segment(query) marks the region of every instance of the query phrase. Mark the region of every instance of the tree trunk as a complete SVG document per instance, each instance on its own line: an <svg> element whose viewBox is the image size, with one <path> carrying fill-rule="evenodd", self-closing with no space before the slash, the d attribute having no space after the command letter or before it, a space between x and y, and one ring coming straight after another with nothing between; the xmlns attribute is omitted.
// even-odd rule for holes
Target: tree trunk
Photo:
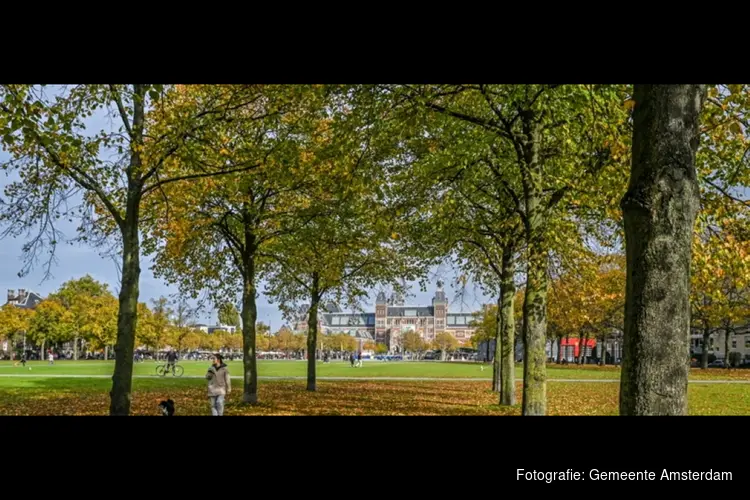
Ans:
<svg viewBox="0 0 750 500"><path fill-rule="evenodd" d="M728 321L725 325L725 368L730 369L730 327Z"/></svg>
<svg viewBox="0 0 750 500"><path fill-rule="evenodd" d="M606 346L606 339L607 338L603 337L600 340L600 365L602 366L606 366L606 353L607 355Z"/></svg>
<svg viewBox="0 0 750 500"><path fill-rule="evenodd" d="M578 353L576 361L578 365L583 365L583 360L585 356L585 347L584 349L585 337L583 331L579 332Z"/></svg>
<svg viewBox="0 0 750 500"><path fill-rule="evenodd" d="M515 266L512 247L508 246L503 249L501 292L499 307L501 331L501 343L500 398L500 404L511 406L516 404L515 389L515 327L514 304L516 289L514 280Z"/></svg>
<svg viewBox="0 0 750 500"><path fill-rule="evenodd" d="M139 293L140 260L138 228L138 210L136 205L135 213L126 218L123 237L123 256L121 289L119 295L119 302L117 336L115 348L115 363L111 395L110 415L117 416L128 416L130 411L135 334L137 323L137 308Z"/></svg>
<svg viewBox="0 0 750 500"><path fill-rule="evenodd" d="M701 369L708 369L708 356L710 336L710 330L709 326L707 322L705 322L704 325L702 342L701 365Z"/></svg>
<svg viewBox="0 0 750 500"><path fill-rule="evenodd" d="M557 341L558 349L557 364L562 364L563 359L563 355L562 348L563 350L562 343L562 337L558 337Z"/></svg>
<svg viewBox="0 0 750 500"><path fill-rule="evenodd" d="M104 360L107 361L108 359L108 345L105 345L104 348Z"/></svg>
<svg viewBox="0 0 750 500"><path fill-rule="evenodd" d="M547 254L543 249L540 242L535 240L529 243L529 259L527 275L527 283L523 308L524 324L524 370L522 415L539 415L546 415L546 354L545 350L546 334L547 259Z"/></svg>
<svg viewBox="0 0 750 500"><path fill-rule="evenodd" d="M307 371L307 391L316 392L316 361L314 356L318 330L318 307L320 299L319 292L319 274L314 272L312 278L311 301L308 319L308 334L307 345L309 353Z"/></svg>
<svg viewBox="0 0 750 500"><path fill-rule="evenodd" d="M705 91L705 85L635 85L634 96L635 102L631 176L629 188L621 202L625 226L627 265L624 347L620 397L620 415L683 415L687 413L690 331L690 269L693 228L699 205L699 193L695 165L695 156L699 142L699 116Z"/></svg>
<svg viewBox="0 0 750 500"><path fill-rule="evenodd" d="M528 251L527 280L523 310L524 371L522 415L546 415L546 320L548 277L548 253L545 241L546 218L547 206L543 204L541 183L542 167L540 160L541 124L535 119L533 111L525 110L522 114L522 124L524 139L517 150L523 155L519 158L524 195L525 213L523 220Z"/></svg>
<svg viewBox="0 0 750 500"><path fill-rule="evenodd" d="M44 350L46 342L46 340L42 340L40 356L40 361L44 361Z"/></svg>
<svg viewBox="0 0 750 500"><path fill-rule="evenodd" d="M77 334L76 334L73 341L74 345L73 347L74 349L74 354L73 358L76 362L78 359L78 341L79 339Z"/></svg>
<svg viewBox="0 0 750 500"><path fill-rule="evenodd" d="M244 273L242 303L243 367L243 403L253 405L258 403L258 381L256 351L256 324L257 320L255 254L255 238L247 224L245 230L245 241L246 249L243 258Z"/></svg>
<svg viewBox="0 0 750 500"><path fill-rule="evenodd" d="M492 390L495 392L501 392L502 368L501 364L502 356L502 347L503 343L502 338L502 319L501 315L502 303L502 293L498 296L497 303L496 319L495 342L495 350L493 362L493 381Z"/></svg>

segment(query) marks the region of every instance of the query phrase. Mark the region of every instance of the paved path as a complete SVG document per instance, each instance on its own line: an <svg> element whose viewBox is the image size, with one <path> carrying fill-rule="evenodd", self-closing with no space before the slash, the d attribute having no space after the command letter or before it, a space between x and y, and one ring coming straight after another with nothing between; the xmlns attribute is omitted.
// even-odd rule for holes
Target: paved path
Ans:
<svg viewBox="0 0 750 500"><path fill-rule="evenodd" d="M491 378L450 378L428 377L349 377L319 376L316 380L323 381L411 381L468 382L484 382L491 381ZM76 378L111 379L112 375L80 374L36 374L32 373L14 374L0 373L0 378ZM547 382L574 383L620 383L619 379L553 379L547 379ZM689 380L689 383L702 384L750 384L750 380L715 380ZM259 376L259 380L306 380L306 376ZM164 378L154 375L136 375L132 378L143 379L155 379ZM204 379L204 376L183 376L182 379ZM230 378L241 380L242 376L233 376ZM171 375L165 378L173 378ZM517 380L518 384L522 380Z"/></svg>

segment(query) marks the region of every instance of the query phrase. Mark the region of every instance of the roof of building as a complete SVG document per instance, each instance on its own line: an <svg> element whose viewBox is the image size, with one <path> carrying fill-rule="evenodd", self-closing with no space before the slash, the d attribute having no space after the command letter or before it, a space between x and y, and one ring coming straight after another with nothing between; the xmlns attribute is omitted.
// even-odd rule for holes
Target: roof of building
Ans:
<svg viewBox="0 0 750 500"><path fill-rule="evenodd" d="M475 320L475 319L472 313L447 313L446 318L446 325L449 329L452 326L469 326L471 322Z"/></svg>
<svg viewBox="0 0 750 500"><path fill-rule="evenodd" d="M434 308L431 306L389 306L387 312L387 316L392 317L427 317L434 316Z"/></svg>
<svg viewBox="0 0 750 500"><path fill-rule="evenodd" d="M36 307L39 303L43 301L43 299L40 295L35 292L28 291L25 295L22 302L17 303L16 306L23 309L32 309Z"/></svg>
<svg viewBox="0 0 750 500"><path fill-rule="evenodd" d="M322 313L321 318L324 325L337 327L356 326L371 326L375 324L375 313Z"/></svg>

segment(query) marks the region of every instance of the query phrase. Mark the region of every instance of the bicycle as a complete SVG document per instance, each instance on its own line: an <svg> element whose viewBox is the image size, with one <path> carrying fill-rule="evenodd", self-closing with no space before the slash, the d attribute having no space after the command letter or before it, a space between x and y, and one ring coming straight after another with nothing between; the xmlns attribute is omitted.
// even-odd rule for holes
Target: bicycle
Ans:
<svg viewBox="0 0 750 500"><path fill-rule="evenodd" d="M167 364L165 364L156 366L156 371L157 375L161 377L165 376L170 370L167 369ZM175 377L180 377L183 375L184 371L183 367L177 364L174 364L172 372Z"/></svg>

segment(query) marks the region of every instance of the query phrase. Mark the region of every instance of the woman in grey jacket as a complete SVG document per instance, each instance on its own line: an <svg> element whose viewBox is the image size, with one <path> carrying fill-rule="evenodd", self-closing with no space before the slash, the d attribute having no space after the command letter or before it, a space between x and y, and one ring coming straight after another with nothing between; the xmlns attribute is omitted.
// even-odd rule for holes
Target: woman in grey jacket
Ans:
<svg viewBox="0 0 750 500"><path fill-rule="evenodd" d="M209 369L206 375L208 382L208 395L211 407L211 412L213 416L223 416L224 408L225 397L231 393L231 380L227 366L223 361L223 357L219 354L215 354L213 364Z"/></svg>

